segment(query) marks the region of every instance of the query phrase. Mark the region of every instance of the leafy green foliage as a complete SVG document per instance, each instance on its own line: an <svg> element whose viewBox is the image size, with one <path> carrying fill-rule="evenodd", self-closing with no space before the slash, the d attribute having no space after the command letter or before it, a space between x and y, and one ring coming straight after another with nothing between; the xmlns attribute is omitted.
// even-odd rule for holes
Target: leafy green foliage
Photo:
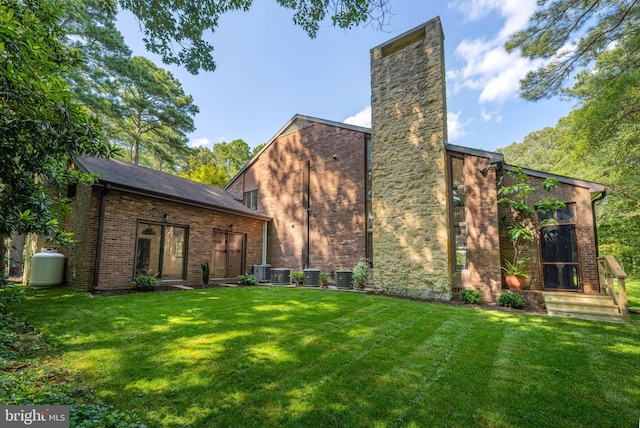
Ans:
<svg viewBox="0 0 640 428"><path fill-rule="evenodd" d="M473 289L463 289L460 293L460 297L462 302L466 304L481 304L483 301L483 297L481 292L477 290Z"/></svg>
<svg viewBox="0 0 640 428"><path fill-rule="evenodd" d="M209 283L210 275L210 268L209 263L210 262L206 261L201 263L202 275L203 280L203 284L206 285Z"/></svg>
<svg viewBox="0 0 640 428"><path fill-rule="evenodd" d="M531 260L525 257L521 257L514 263L509 260L505 259L501 268L504 271L505 275L514 276L518 276L528 278L529 276L526 270L526 264Z"/></svg>
<svg viewBox="0 0 640 428"><path fill-rule="evenodd" d="M171 2L164 0L145 2L134 0L118 0L121 7L132 12L140 21L143 28L145 44L148 51L161 55L165 63L183 64L190 73L197 74L199 70L214 71L216 66L211 54L213 47L207 40L216 29L222 16L235 11L248 11L252 4L253 0L237 0L190 2ZM294 11L293 22L304 30L310 37L315 38L321 22L329 15L334 26L345 29L369 22L378 23L381 27L389 11L388 0L340 0L331 2L324 0L277 0L278 5Z"/></svg>
<svg viewBox="0 0 640 428"><path fill-rule="evenodd" d="M69 371L48 366L46 359L51 358L53 350L51 345L25 321L15 316L0 313L0 402L4 405L70 405L70 427L93 427L144 428L145 426L133 411L122 412L95 399L95 391L77 382Z"/></svg>
<svg viewBox="0 0 640 428"><path fill-rule="evenodd" d="M303 283L304 279L304 272L300 271L291 271L290 276L293 281L297 284L300 285Z"/></svg>
<svg viewBox="0 0 640 428"><path fill-rule="evenodd" d="M95 177L73 170L71 160L82 154L107 157L115 154L114 147L101 140L97 121L87 116L82 107L73 101L66 77L71 69L79 64L79 54L62 43L66 35L60 23L60 7L56 1L6 0L0 4L0 136L0 233L0 237L12 234L35 233L60 244L70 243L70 235L62 233L58 220L63 211L65 199L62 195L51 194L46 191L48 186L61 186L68 183L91 182Z"/></svg>
<svg viewBox="0 0 640 428"><path fill-rule="evenodd" d="M258 282L256 276L252 274L246 274L242 275L237 275L237 280L240 284L245 285L256 285Z"/></svg>
<svg viewBox="0 0 640 428"><path fill-rule="evenodd" d="M352 271L354 286L357 288L364 288L369 279L369 263L365 260L360 260L353 269Z"/></svg>
<svg viewBox="0 0 640 428"><path fill-rule="evenodd" d="M520 167L515 167L500 177L498 184L498 205L510 208L512 216L506 228L508 235L513 247L513 260L507 262L503 268L504 272L517 272L516 276L528 276L524 271L524 265L527 260L520 257L520 253L529 243L538 239L540 224L538 220L538 214L565 208L565 204L552 195L537 201L530 201L531 197L535 194L536 188L528 183L529 177ZM559 185L558 181L553 178L546 178L539 186L544 190L549 193ZM506 273L510 275L515 273Z"/></svg>
<svg viewBox="0 0 640 428"><path fill-rule="evenodd" d="M506 46L509 51L520 49L522 55L528 58L549 60L543 66L527 75L521 86L523 98L536 100L558 94L575 70L591 63L607 52L616 41L621 41L629 37L638 38L637 23L640 18L640 4L635 0L602 1L598 0L575 1L571 0L552 0L539 2L539 7L530 19L528 27L512 35ZM612 77L629 66L636 68L640 62L640 54L636 49L632 58L633 62L613 72ZM575 42L575 48L567 48Z"/></svg>
<svg viewBox="0 0 640 428"><path fill-rule="evenodd" d="M523 296L517 293L510 292L505 290L497 299L497 305L502 306L509 307L517 309L524 307L524 300Z"/></svg>
<svg viewBox="0 0 640 428"><path fill-rule="evenodd" d="M321 286L326 287L328 286L329 277L329 273L325 272L321 272L319 275L319 279L321 284Z"/></svg>
<svg viewBox="0 0 640 428"><path fill-rule="evenodd" d="M158 286L157 279L152 276L138 275L135 279L134 284L134 288L139 291L155 291Z"/></svg>

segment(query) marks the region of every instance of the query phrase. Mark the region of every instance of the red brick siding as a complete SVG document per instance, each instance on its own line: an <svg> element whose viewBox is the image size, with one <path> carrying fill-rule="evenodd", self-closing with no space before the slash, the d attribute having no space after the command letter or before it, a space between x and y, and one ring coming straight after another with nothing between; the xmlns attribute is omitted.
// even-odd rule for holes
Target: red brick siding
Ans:
<svg viewBox="0 0 640 428"><path fill-rule="evenodd" d="M478 170L489 165L490 160L481 157L466 155L464 159L465 189L466 202L467 240L469 260L469 267L467 272L462 272L462 287L467 288L474 288L482 292L486 301L494 301L501 292L500 248L495 170L487 170L486 178Z"/></svg>
<svg viewBox="0 0 640 428"><path fill-rule="evenodd" d="M275 140L245 172L254 176L259 188L259 209L274 218L269 228L268 262L274 267L303 268L303 230L306 212L303 207L303 171L306 160L310 160L310 205L311 209L310 226L310 266L325 271L353 267L361 257L365 257L365 140L366 134L329 125L316 123L310 126L281 136ZM241 174L228 189L240 195L247 189L243 188L244 178Z"/></svg>
<svg viewBox="0 0 640 428"><path fill-rule="evenodd" d="M582 287L584 292L590 294L599 294L599 282L598 278L594 223L590 191L586 188L560 183L558 187L550 193L561 201L567 203L575 203L576 211L576 232L578 243L578 253ZM539 291L543 289L539 242L534 242L522 253L522 257L530 257L532 260L528 267L530 277L525 288L532 291ZM513 256L513 248L505 229L509 225L510 213L507 207L499 207L499 216L501 223L500 243L501 251L501 258L511 260ZM537 189L531 203L546 197L549 193L540 188L540 183L544 180L536 177L530 177L528 183Z"/></svg>
<svg viewBox="0 0 640 428"><path fill-rule="evenodd" d="M145 221L188 227L186 280L182 281L169 281L166 283L193 284L201 284L201 263L206 260L211 261L213 229L246 234L246 266L249 271L252 265L262 263L263 221L205 209L112 190L107 194L105 207L99 278L97 288L106 289L131 288L133 284L134 260L137 221ZM91 200L97 202L96 208L91 210L88 220L82 214L82 206L79 196L77 206L72 218L73 229L77 231L77 239L82 238L69 250L69 268L68 283L76 288L89 289L93 288L93 264L95 260L95 243L97 239L98 211L101 189L93 188ZM83 253L84 249L92 246L94 250ZM164 214L169 215L169 221L164 221Z"/></svg>
<svg viewBox="0 0 640 428"><path fill-rule="evenodd" d="M66 257L65 283L71 287L83 289L90 289L94 279L95 261L98 236L99 213L102 190L83 185L78 185L76 196L70 203L70 210L64 221L65 230L73 232L74 244L62 250Z"/></svg>

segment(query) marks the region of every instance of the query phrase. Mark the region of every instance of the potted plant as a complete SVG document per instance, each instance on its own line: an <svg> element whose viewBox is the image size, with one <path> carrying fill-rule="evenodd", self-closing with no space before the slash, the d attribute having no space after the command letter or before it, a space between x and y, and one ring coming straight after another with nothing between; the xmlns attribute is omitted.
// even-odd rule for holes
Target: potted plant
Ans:
<svg viewBox="0 0 640 428"><path fill-rule="evenodd" d="M319 275L319 276L321 287L326 288L328 287L329 274L326 272L321 272Z"/></svg>
<svg viewBox="0 0 640 428"><path fill-rule="evenodd" d="M529 261L529 258L521 258L516 260L515 264L505 258L504 262L504 266L501 267L505 274L505 282L510 290L522 290L524 286L525 280L530 277L523 266Z"/></svg>
<svg viewBox="0 0 640 428"><path fill-rule="evenodd" d="M541 223L538 219L539 215L551 211L565 209L565 205L556 198L551 196L533 203L529 201L536 189L528 183L528 177L518 166L509 171L500 178L498 192L498 204L511 208L511 222L506 229L513 248L513 260L505 259L502 268L505 274L505 282L509 288L518 290L523 288L525 280L529 275L524 266L531 260L527 257L521 257L521 253L529 243L538 239L540 227L546 225L549 220L545 220ZM542 181L541 186L545 191L549 192L558 186L558 181L553 178L548 178Z"/></svg>
<svg viewBox="0 0 640 428"><path fill-rule="evenodd" d="M302 286L304 279L304 272L300 271L292 271L290 275L291 275L291 279L295 282L296 286Z"/></svg>
<svg viewBox="0 0 640 428"><path fill-rule="evenodd" d="M359 289L363 289L368 281L369 277L369 265L366 260L360 260L356 265L353 270L353 279L355 288Z"/></svg>

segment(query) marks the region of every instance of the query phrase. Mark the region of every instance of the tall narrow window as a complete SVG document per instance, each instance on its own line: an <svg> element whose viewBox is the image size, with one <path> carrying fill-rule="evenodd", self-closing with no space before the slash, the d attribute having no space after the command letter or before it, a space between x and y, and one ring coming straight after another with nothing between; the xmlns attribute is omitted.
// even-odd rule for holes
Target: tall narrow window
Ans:
<svg viewBox="0 0 640 428"><path fill-rule="evenodd" d="M244 194L243 201L244 205L254 210L258 210L258 190L252 190L254 191L245 192Z"/></svg>
<svg viewBox="0 0 640 428"><path fill-rule="evenodd" d="M455 261L456 271L460 271L468 269L467 234L466 211L466 202L464 176L464 159L456 157L450 157L451 187L452 224L455 254Z"/></svg>
<svg viewBox="0 0 640 428"><path fill-rule="evenodd" d="M135 257L135 269L134 276L141 275L152 276L161 279L184 279L186 270L186 252L187 228L176 226L155 224L138 221Z"/></svg>
<svg viewBox="0 0 640 428"><path fill-rule="evenodd" d="M543 272L543 287L547 289L568 290L580 290L580 275L576 229L576 221L575 204L569 202L564 210L551 211L539 214L539 220L548 224L541 228L541 249Z"/></svg>
<svg viewBox="0 0 640 428"><path fill-rule="evenodd" d="M372 167L373 163L372 146L372 140L370 137L366 137L365 141L366 159L366 171L365 190L366 194L365 203L366 238L366 256L371 263L373 263L373 219L374 221L372 210Z"/></svg>

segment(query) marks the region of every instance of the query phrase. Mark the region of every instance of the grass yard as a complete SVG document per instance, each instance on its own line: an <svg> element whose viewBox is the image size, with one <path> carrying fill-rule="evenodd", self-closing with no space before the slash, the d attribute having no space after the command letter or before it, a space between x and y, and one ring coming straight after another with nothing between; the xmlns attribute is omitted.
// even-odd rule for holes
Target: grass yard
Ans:
<svg viewBox="0 0 640 428"><path fill-rule="evenodd" d="M640 412L640 316L632 315L633 324L624 325L492 311L350 293L293 288L250 287L139 294L92 298L65 288L39 291L11 310L27 319L58 346L49 364L68 368L94 387L99 396L120 410L139 410L145 417L150 427L279 426L391 427L396 426L529 426L580 427L637 426ZM640 309L640 282L628 287L631 306Z"/></svg>

